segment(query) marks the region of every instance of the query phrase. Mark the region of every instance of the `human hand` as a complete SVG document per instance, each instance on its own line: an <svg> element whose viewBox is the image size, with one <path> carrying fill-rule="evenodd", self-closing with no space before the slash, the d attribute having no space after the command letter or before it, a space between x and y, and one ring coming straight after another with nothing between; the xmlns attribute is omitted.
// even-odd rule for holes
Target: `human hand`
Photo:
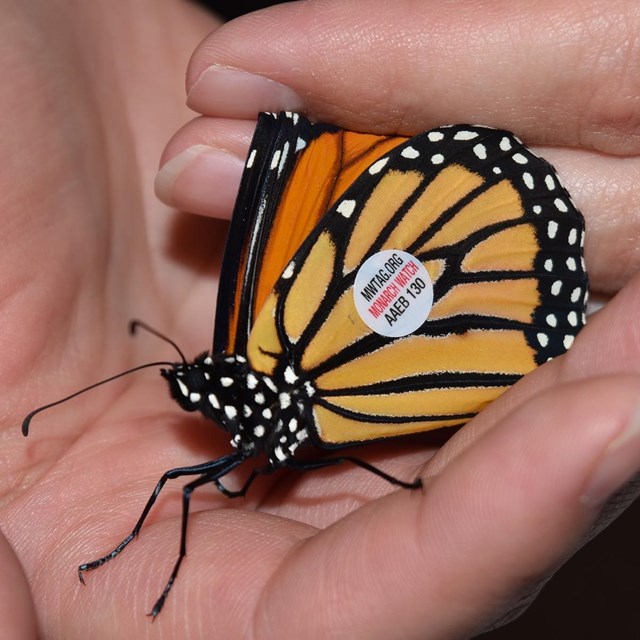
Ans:
<svg viewBox="0 0 640 640"><path fill-rule="evenodd" d="M87 577L87 589L75 583L75 566L106 551L129 531L156 479L168 467L202 461L229 450L217 428L179 415L158 380L142 375L39 417L33 424L33 439L25 442L16 431L21 418L32 407L130 365L168 354L166 347L147 340L127 341L123 330L132 314L150 319L193 353L209 344L213 287L211 275L166 246L180 234L141 190L159 130L182 115L166 86L144 93L152 68L140 62L140 80L117 97L139 96L141 104L169 104L160 124L144 120L148 110L129 107L138 120L123 121L122 103L109 104L98 120L85 119L101 94L89 93L66 118L67 129L50 126L45 105L59 103L66 94L38 101L25 118L25 100L13 114L23 126L19 141L6 129L4 158L27 137L48 149L43 174L30 175L35 148L27 147L3 184L5 229L18 222L15 244L5 240L3 278L5 404L2 525L29 578L42 630L47 637L140 638L164 633L169 637L248 637L300 637L465 637L510 607L516 594L553 568L591 524L603 495L587 507L580 500L603 452L628 422L638 401L638 343L627 318L636 311L640 281L629 281L638 264L612 265L606 238L637 234L638 221L611 214L636 210L623 184L633 179L633 160L603 157L554 149L545 154L560 168L593 230L587 257L597 289L624 292L595 318L568 355L530 375L441 449L425 468L426 493L395 492L361 470L343 469L302 476L284 474L266 480L241 505L203 490L196 495L189 537L189 556L161 617L152 627L144 616L159 593L177 552L181 492L166 491L137 542L116 562ZM399 441L364 449L365 457L398 477L412 477L434 450L414 441ZM247 145L252 123L215 120L197 120L175 139L167 154L196 141L223 141L230 152ZM313 104L315 89L333 93L323 78L295 86L309 101L308 114L355 128L362 103L339 94L335 113ZM255 43L263 14L219 31L209 42L228 50L243 32ZM608 167L621 186L595 206L581 201ZM290 55L301 57L301 27L285 16L297 4L270 14L281 35L293 28L298 43ZM611 491L637 468L637 442L611 479ZM496 106L496 123L536 140L517 120L501 122ZM274 103L259 105L249 114L231 110L225 117L248 116L260 108L279 108ZM269 47L260 43L260 67L264 71ZM208 64L205 45L192 64ZM578 181L580 163L595 167ZM385 127L382 111L370 126ZM403 106L386 99L389 114ZM413 120L418 130L437 122ZM217 61L226 62L220 51L208 49ZM338 14L356 5L334 4ZM182 35L198 31L188 20ZM168 77L176 62L165 60ZM144 210L146 229L136 215ZM178 184L171 197L180 202Z"/></svg>
<svg viewBox="0 0 640 640"><path fill-rule="evenodd" d="M190 105L207 116L188 125L171 142L163 159L172 158L159 178L159 193L176 205L213 216L228 211L237 182L220 184L198 179L216 171L217 162L228 170L232 162L211 150L191 145L205 143L243 157L228 144L238 123L223 118L252 117L257 110L291 109L353 129L411 133L445 122L470 120L513 129L557 166L588 219L587 259L595 291L610 295L622 289L637 270L637 259L618 260L617 253L633 251L639 234L634 191L638 166L632 128L621 114L632 114L625 87L632 84L633 72L624 60L635 60L632 49L616 48L617 57L604 55L602 47L594 46L594 32L608 42L619 43L633 26L634 7L624 2L608 8L604 16L590 3L574 3L569 9L538 5L529 11L512 7L490 12L483 6L448 5L430 13L423 3L411 17L410 7L363 7L360 3L285 6L229 24L205 42L192 60L188 81ZM564 361L562 377L537 378L532 396L558 383L623 372L637 374L637 348L628 349L634 331L611 319L612 307L579 340L591 345L574 349ZM478 431L494 427L480 418L468 426L431 462L433 475L448 467L452 449L476 440ZM574 547L565 540L563 550L527 572L533 586ZM523 536L522 561L509 568L519 573L533 546L544 552L546 543ZM380 628L380 617L394 618L394 607L378 605L379 618L364 609L372 627ZM544 446L550 446L568 428L554 417ZM229 68L254 72L282 83L285 87L229 72ZM618 408L603 394L599 399L610 422ZM477 616L482 601L470 602L461 595L461 607L469 606ZM572 447L588 438L577 422ZM447 616L455 606L436 601L435 610ZM568 460L587 453L566 448L559 453ZM514 604L514 586L504 586L504 601ZM516 408L525 398L515 390L508 397ZM566 69L557 65L560 52L573 64ZM196 152L204 159L182 172ZM200 76L212 63L228 67ZM526 509L537 496L520 496ZM530 478L547 472L527 467ZM494 467L500 450L496 448L488 463ZM393 96L374 99L391 86ZM609 376L603 388L613 387L618 381ZM364 14L375 16L357 30ZM346 588L343 574L333 589ZM546 499L561 497L547 487ZM469 65L461 70L451 65L462 61ZM311 612L298 617L306 625ZM425 597L424 585L414 591ZM191 150L179 158L174 155L185 149ZM522 518L522 527L531 525L527 518ZM509 66L495 62L509 58Z"/></svg>

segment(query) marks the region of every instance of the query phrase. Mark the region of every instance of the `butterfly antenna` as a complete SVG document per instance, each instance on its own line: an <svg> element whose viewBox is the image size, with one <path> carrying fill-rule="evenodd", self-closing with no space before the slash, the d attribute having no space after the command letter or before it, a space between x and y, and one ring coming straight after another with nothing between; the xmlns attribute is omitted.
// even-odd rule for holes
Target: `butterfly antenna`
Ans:
<svg viewBox="0 0 640 640"><path fill-rule="evenodd" d="M33 417L37 414L43 411L61 404L97 387L145 368L167 366L173 366L174 363L166 361L159 361L144 364L132 368L112 376L90 385L63 398L39 407L28 414L23 421L22 426L22 432L24 436L28 435L30 423Z"/></svg>
<svg viewBox="0 0 640 640"><path fill-rule="evenodd" d="M135 335L138 328L140 328L157 337L174 347L174 348L180 356L184 364L188 363L183 353L176 343L155 329L144 322L139 320L132 320L129 324L129 331L131 335Z"/></svg>
<svg viewBox="0 0 640 640"><path fill-rule="evenodd" d="M114 375L81 389L63 398L39 407L28 414L23 421L22 426L22 432L24 436L28 435L30 423L34 416L43 411L61 404L97 387L146 368L166 366L174 366L174 363L166 361L158 361L137 366ZM139 327L154 335L173 346L185 364L187 363L185 356L176 343L145 323L139 320L134 320L129 323L129 333L134 336Z"/></svg>

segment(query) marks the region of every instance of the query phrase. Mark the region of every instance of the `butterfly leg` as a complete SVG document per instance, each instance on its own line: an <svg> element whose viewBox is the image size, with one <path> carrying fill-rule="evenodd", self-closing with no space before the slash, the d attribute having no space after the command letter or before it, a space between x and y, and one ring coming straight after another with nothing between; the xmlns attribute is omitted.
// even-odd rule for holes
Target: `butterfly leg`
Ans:
<svg viewBox="0 0 640 640"><path fill-rule="evenodd" d="M148 615L155 619L162 609L175 580L182 562L186 554L186 537L191 495L196 488L202 485L212 482L218 483L219 478L227 474L245 458L239 458L231 461L226 467L216 468L202 475L184 486L183 491L181 530L179 554L168 580L160 596L156 601L151 611ZM233 456L227 456L227 458L233 458Z"/></svg>
<svg viewBox="0 0 640 640"><path fill-rule="evenodd" d="M226 470L230 463L234 466L240 463L244 459L237 454L233 454L214 461L210 461L202 464L172 469L164 473L158 482L147 502L136 524L130 534L115 547L111 552L100 558L91 562L81 564L78 568L78 573L80 581L85 584L83 576L84 572L94 570L119 555L130 542L138 535L140 530L159 494L168 480L183 476L194 475L200 475L221 467Z"/></svg>
<svg viewBox="0 0 640 640"><path fill-rule="evenodd" d="M252 470L249 476L241 488L235 491L227 489L220 480L215 480L216 486L221 493L227 497L230 498L244 497L246 494L249 488L258 475L267 475L273 472L276 469L270 465L264 465L266 466L256 468Z"/></svg>
<svg viewBox="0 0 640 640"><path fill-rule="evenodd" d="M355 465L372 473L394 485L409 489L417 489L422 487L422 480L418 478L412 482L407 482L388 474L380 469L361 459L350 456L340 456L340 457L321 459L323 460L311 460L309 461L288 459L286 465L292 468L304 471L319 469L347 462Z"/></svg>

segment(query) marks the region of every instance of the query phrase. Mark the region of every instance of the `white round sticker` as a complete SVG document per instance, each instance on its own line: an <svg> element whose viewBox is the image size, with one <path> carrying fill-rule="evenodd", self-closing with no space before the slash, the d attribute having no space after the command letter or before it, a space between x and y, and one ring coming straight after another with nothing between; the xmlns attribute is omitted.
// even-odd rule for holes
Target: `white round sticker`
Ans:
<svg viewBox="0 0 640 640"><path fill-rule="evenodd" d="M400 337L410 334L419 328L427 318L433 303L433 286L430 276L421 262L409 253L399 250L384 250L372 256L363 263L356 276L353 290L356 309L367 326L377 333L389 337Z"/></svg>

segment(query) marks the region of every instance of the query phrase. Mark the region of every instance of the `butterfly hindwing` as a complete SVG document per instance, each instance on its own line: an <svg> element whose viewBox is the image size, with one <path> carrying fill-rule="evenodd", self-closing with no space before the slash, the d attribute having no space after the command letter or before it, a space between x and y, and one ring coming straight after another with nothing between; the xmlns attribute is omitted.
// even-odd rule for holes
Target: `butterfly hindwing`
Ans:
<svg viewBox="0 0 640 640"><path fill-rule="evenodd" d="M587 280L582 261L583 220L550 165L530 152L510 133L483 127L457 126L437 129L396 144L364 170L337 199L288 264L252 328L247 356L255 369L271 375L288 365L309 385L309 422L318 445L335 446L464 423L531 369L566 350L583 324ZM358 270L369 257L384 250L405 250L425 267L433 282L433 306L427 320L410 335L393 338L371 331L355 308L353 285Z"/></svg>

